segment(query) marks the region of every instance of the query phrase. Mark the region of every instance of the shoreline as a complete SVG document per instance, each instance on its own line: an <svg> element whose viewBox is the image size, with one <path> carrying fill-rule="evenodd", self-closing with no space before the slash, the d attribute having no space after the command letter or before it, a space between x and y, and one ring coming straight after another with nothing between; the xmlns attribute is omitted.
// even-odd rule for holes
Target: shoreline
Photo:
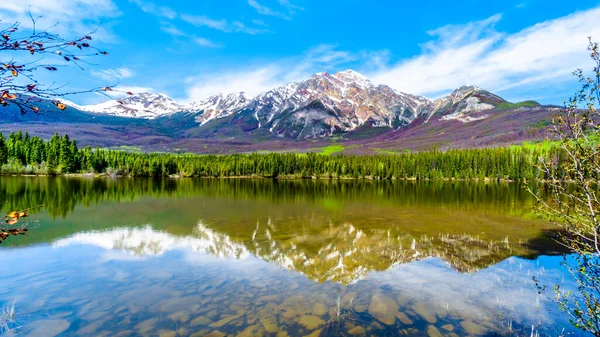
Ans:
<svg viewBox="0 0 600 337"><path fill-rule="evenodd" d="M78 178L89 178L100 179L105 178L118 179L147 178L160 179L259 179L282 180L343 180L347 181L351 180L386 181L446 181L469 182L502 182L506 183L521 182L527 183L527 179L519 180L512 179L482 178L418 178L414 177L408 178L382 178L370 176L360 177L322 177L316 176L306 177L291 175L281 175L276 177L255 175L245 176L201 176L197 177L193 176L187 176L173 175L162 177L132 176L126 175L111 175L104 173L83 173L53 174L0 174L0 177L55 177Z"/></svg>

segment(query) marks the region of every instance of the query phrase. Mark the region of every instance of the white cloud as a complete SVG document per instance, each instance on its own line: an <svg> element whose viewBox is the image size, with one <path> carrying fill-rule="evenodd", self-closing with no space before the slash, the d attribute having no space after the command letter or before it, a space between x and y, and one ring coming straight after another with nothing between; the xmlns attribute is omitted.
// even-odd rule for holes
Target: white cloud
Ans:
<svg viewBox="0 0 600 337"><path fill-rule="evenodd" d="M181 14L181 19L187 22L196 26L205 26L214 29L227 32L231 31L231 30L227 21L223 19L219 20L212 19L208 17L203 15L197 16L185 14Z"/></svg>
<svg viewBox="0 0 600 337"><path fill-rule="evenodd" d="M221 47L222 46L208 39L200 37L195 37L193 40L195 43L199 45L204 47L217 48Z"/></svg>
<svg viewBox="0 0 600 337"><path fill-rule="evenodd" d="M323 44L312 48L299 57L295 57L268 64L250 64L246 67L228 71L222 71L206 72L198 76L192 76L186 79L188 87L186 92L188 101L199 100L218 93L229 93L243 91L252 96L265 92L287 83L304 79L315 73L357 60L357 56L350 52L338 50L332 45Z"/></svg>
<svg viewBox="0 0 600 337"><path fill-rule="evenodd" d="M268 7L264 6L260 4L255 0L248 0L248 4L255 9L260 14L268 16L272 16L279 17L288 20L292 19L290 17L280 12L274 10ZM282 2L289 4L289 2L285 1Z"/></svg>
<svg viewBox="0 0 600 337"><path fill-rule="evenodd" d="M174 19L178 14L172 9L168 7L164 6L158 6L150 2L139 0L129 0L129 2L137 5L141 10L145 12L156 16L163 17L169 19Z"/></svg>
<svg viewBox="0 0 600 337"><path fill-rule="evenodd" d="M462 85L473 84L495 92L512 89L551 88L557 83L571 80L570 72L586 64L588 55L585 48L588 36L600 36L600 27L597 23L600 12L600 8L595 8L537 24L513 34L508 34L496 31L493 26L502 18L498 15L484 20L461 25L446 26L429 32L435 39L424 44L422 54L375 71L371 74L375 82L387 84L399 90L417 94L432 95L448 92Z"/></svg>
<svg viewBox="0 0 600 337"><path fill-rule="evenodd" d="M171 23L167 21L161 21L160 24L160 29L164 32L172 36L177 37L183 37L188 35L188 34L184 32Z"/></svg>
<svg viewBox="0 0 600 337"><path fill-rule="evenodd" d="M131 69L127 68L118 68L114 69L108 69L96 71L91 71L91 74L96 77L100 78L107 81L119 81L119 80L133 77L135 74Z"/></svg>
<svg viewBox="0 0 600 337"><path fill-rule="evenodd" d="M280 78L282 70L277 66L267 66L253 70L247 69L218 74L207 74L188 78L186 82L190 84L186 93L188 97L188 101L200 100L218 93L226 93L243 91L251 95L255 95L269 90L284 83Z"/></svg>
<svg viewBox="0 0 600 337"><path fill-rule="evenodd" d="M182 20L196 26L201 27L199 26L207 27L224 32L230 33L233 32L239 32L248 34L253 35L270 32L269 30L264 28L260 28L248 27L243 23L239 21L235 21L231 23L224 19L216 20L203 15L198 16L185 14L182 14L181 17ZM264 26L264 22L262 25Z"/></svg>
<svg viewBox="0 0 600 337"><path fill-rule="evenodd" d="M303 10L305 9L301 7L293 4L291 4L289 0L279 0L280 5L287 7L291 14L293 14L298 10Z"/></svg>
<svg viewBox="0 0 600 337"><path fill-rule="evenodd" d="M256 25L263 26L267 27L268 26L265 22L261 20L255 19L256 20L252 20L252 24L253 23Z"/></svg>
<svg viewBox="0 0 600 337"><path fill-rule="evenodd" d="M22 29L34 27L28 12L30 12L34 18L40 17L37 22L36 26L38 30L48 28L56 23L58 23L51 31L66 37L79 37L94 31L94 39L102 41L114 41L115 37L106 27L106 19L117 17L121 14L112 0L72 0L66 1L30 0L22 1L0 1L0 17L4 18L3 23L8 24L15 22L19 22Z"/></svg>

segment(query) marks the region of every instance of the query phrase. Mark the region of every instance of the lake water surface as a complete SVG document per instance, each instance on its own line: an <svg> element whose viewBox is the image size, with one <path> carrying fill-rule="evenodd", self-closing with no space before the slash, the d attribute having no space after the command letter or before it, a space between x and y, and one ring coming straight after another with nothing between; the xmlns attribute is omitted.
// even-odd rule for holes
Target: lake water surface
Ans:
<svg viewBox="0 0 600 337"><path fill-rule="evenodd" d="M0 208L5 212L45 204L31 212L28 236L8 237L0 246L3 266L0 276L0 306L7 310L15 306L14 320L2 327L2 333L24 336L388 336L529 336L534 333L543 336L576 335L565 316L533 284L533 276L550 285L568 281L561 267L560 249L549 237L553 228L531 214L532 197L517 184L449 182L359 181L280 181L237 179L172 180L0 177Z"/></svg>

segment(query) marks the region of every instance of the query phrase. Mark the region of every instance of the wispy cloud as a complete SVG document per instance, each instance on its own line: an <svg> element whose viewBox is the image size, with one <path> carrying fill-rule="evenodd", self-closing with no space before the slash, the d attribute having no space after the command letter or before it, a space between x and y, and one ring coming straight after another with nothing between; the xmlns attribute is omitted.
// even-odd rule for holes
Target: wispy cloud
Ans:
<svg viewBox="0 0 600 337"><path fill-rule="evenodd" d="M153 3L141 0L129 0L130 3L133 3L140 7L141 10L145 12L159 17L163 17L169 19L173 19L177 16L177 12L169 7L163 6L158 6Z"/></svg>
<svg viewBox="0 0 600 337"><path fill-rule="evenodd" d="M269 7L260 4L255 0L248 0L248 4L255 9L260 14L268 16L273 16L282 18L288 20L292 19L287 15L283 13L274 10ZM287 1L283 1L283 3L289 4L289 2Z"/></svg>
<svg viewBox="0 0 600 337"><path fill-rule="evenodd" d="M59 34L66 37L78 37L91 32L95 30L94 39L106 42L112 42L117 40L106 24L107 19L118 17L122 14L112 0L80 0L58 1L26 0L21 1L0 1L0 15L4 23L20 22L22 29L33 27L29 12L35 17L41 16L36 25L38 29L44 29L56 23L60 23L52 28L52 32Z"/></svg>
<svg viewBox="0 0 600 337"><path fill-rule="evenodd" d="M383 68L371 74L376 82L387 84L397 89L412 93L434 96L445 93L465 84L474 84L496 92L510 90L550 90L559 82L571 80L570 72L586 63L587 55L585 48L588 36L600 36L600 27L597 23L597 19L600 15L600 7L536 24L513 34L508 34L497 31L494 26L502 17L497 15L484 20L471 22L466 24L445 26L429 32L433 39L423 45L423 52L419 55Z"/></svg>
<svg viewBox="0 0 600 337"><path fill-rule="evenodd" d="M193 25L198 26L203 26L218 30L227 32L232 31L230 26L228 22L224 19L216 20L203 15L197 15L199 16L192 15L182 14L181 19Z"/></svg>
<svg viewBox="0 0 600 337"><path fill-rule="evenodd" d="M181 17L182 20L198 27L202 26L229 33L234 32L239 32L248 34L253 35L270 32L265 28L261 28L249 27L239 21L229 22L224 19L215 20L203 15L195 16L197 15L192 15L182 14Z"/></svg>
<svg viewBox="0 0 600 337"><path fill-rule="evenodd" d="M210 40L205 38L200 37L196 37L192 39L196 44L204 47L217 48L219 48L223 46Z"/></svg>
<svg viewBox="0 0 600 337"><path fill-rule="evenodd" d="M339 50L333 45L317 45L297 57L293 57L268 64L250 64L245 67L226 71L217 71L205 72L201 75L187 77L186 82L188 89L186 93L188 101L200 100L214 94L243 91L251 95L256 95L267 91L290 82L301 80L325 69L331 69L343 64L355 61L358 58L356 54L346 51Z"/></svg>
<svg viewBox="0 0 600 337"><path fill-rule="evenodd" d="M108 69L95 71L91 71L91 74L94 76L107 81L118 81L135 76L135 73L131 69L123 67L124 68Z"/></svg>
<svg viewBox="0 0 600 337"><path fill-rule="evenodd" d="M280 5L287 7L291 14L295 14L297 12L295 11L303 10L305 9L301 7L293 4L288 0L279 0Z"/></svg>
<svg viewBox="0 0 600 337"><path fill-rule="evenodd" d="M268 26L265 22L261 20L255 19L256 20L252 20L252 23L259 26L266 26L264 27Z"/></svg>
<svg viewBox="0 0 600 337"><path fill-rule="evenodd" d="M181 37L188 36L188 34L184 32L170 22L166 21L160 21L160 30L174 37Z"/></svg>
<svg viewBox="0 0 600 337"><path fill-rule="evenodd" d="M160 21L160 30L172 36L173 38L178 39L184 38L186 41L190 41L200 46L205 47L214 48L218 48L222 47L222 45L209 39L192 34L187 33L180 29L172 23L168 21ZM170 51L174 50L168 49Z"/></svg>

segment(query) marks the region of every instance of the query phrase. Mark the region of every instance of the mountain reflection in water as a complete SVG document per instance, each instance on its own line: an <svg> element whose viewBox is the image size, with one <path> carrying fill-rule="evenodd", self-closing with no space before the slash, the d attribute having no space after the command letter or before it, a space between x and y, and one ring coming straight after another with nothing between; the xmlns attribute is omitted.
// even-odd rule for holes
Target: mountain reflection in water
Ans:
<svg viewBox="0 0 600 337"><path fill-rule="evenodd" d="M565 316L535 288L532 277L551 283L564 278L560 264L559 248L551 244L548 225L533 218L528 210L533 201L517 184L382 182L351 182L203 180L160 181L128 179L119 180L32 178L0 178L0 196L9 202L4 211L29 203L46 203L46 209L31 216L40 223L29 236L12 240L0 250L8 263L0 281L11 286L0 290L0 304L7 306L15 302L16 320L9 328L24 336L359 336L363 335L394 336L530 335L532 326L537 334L553 336L572 331Z"/></svg>

